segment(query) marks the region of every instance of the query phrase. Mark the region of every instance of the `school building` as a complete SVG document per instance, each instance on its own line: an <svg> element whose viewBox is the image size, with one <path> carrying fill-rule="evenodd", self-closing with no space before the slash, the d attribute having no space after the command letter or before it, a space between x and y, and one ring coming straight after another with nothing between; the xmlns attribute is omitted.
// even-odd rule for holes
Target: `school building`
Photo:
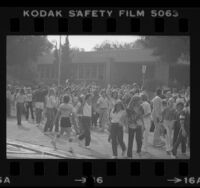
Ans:
<svg viewBox="0 0 200 188"><path fill-rule="evenodd" d="M145 81L150 79L159 81L166 85L167 85L172 81L177 81L181 84L185 85L189 85L190 72L190 68L189 63L177 63L173 65L173 66L166 62L161 62L159 58L152 55L153 51L148 49L133 49L131 50L110 50L102 51L80 52L74 53L72 56L72 60L68 67L70 67L66 71L67 78L74 82L85 81L89 82L94 81L99 84L104 85L108 84L112 84L135 83L141 83L143 79L142 68L143 65L146 65ZM55 61L53 54L48 54L43 56L38 59L38 63L37 67L38 71L38 77L41 82L48 83L57 83L58 77L58 62Z"/></svg>

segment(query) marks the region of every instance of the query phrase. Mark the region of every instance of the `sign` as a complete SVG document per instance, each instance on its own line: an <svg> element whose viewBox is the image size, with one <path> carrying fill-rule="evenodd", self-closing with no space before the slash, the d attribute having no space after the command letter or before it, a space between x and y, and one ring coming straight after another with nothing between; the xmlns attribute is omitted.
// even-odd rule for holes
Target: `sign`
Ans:
<svg viewBox="0 0 200 188"><path fill-rule="evenodd" d="M142 73L145 74L146 70L146 65L142 65Z"/></svg>

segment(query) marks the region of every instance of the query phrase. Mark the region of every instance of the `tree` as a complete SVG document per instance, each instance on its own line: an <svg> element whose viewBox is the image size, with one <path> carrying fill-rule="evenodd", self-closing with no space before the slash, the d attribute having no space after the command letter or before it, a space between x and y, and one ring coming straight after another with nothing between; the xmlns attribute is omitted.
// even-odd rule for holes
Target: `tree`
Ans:
<svg viewBox="0 0 200 188"><path fill-rule="evenodd" d="M52 44L48 41L46 36L11 36L7 37L7 64L10 65L21 65L26 66L26 64L29 60L36 61L38 56L42 55L45 52L47 52L53 48L53 44Z"/></svg>
<svg viewBox="0 0 200 188"><path fill-rule="evenodd" d="M65 41L64 45L61 46L61 79L60 79L62 84L66 79L70 79L71 78L70 69L71 64L72 60L72 52L70 48L70 44L69 42L68 35L65 39Z"/></svg>
<svg viewBox="0 0 200 188"><path fill-rule="evenodd" d="M34 63L38 60L36 59L45 52L47 52L52 49L53 45L48 41L46 36L11 36L7 37L7 74L11 76L12 78L20 81L33 82L37 79L36 72L34 67L35 67Z"/></svg>
<svg viewBox="0 0 200 188"><path fill-rule="evenodd" d="M190 52L189 47L190 47L189 42L190 44L189 37L181 36L180 37L174 36L146 36L145 38L141 40L141 44L142 43L144 47L154 49L153 55L160 56L161 60L162 60L171 64L175 63L180 57L184 57L186 61L189 61Z"/></svg>
<svg viewBox="0 0 200 188"><path fill-rule="evenodd" d="M142 38L135 40L137 41L132 42L128 42L122 43L116 42L118 41L113 42L106 40L104 41L100 44L95 45L93 49L96 51L112 50L120 49L127 50L133 49L136 48L143 48L143 37L140 37Z"/></svg>

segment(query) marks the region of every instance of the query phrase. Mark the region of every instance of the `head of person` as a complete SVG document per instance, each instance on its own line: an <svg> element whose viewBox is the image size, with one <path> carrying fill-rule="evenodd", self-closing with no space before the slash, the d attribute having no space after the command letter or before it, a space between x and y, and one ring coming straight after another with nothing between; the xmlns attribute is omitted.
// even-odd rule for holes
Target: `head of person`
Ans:
<svg viewBox="0 0 200 188"><path fill-rule="evenodd" d="M55 90L52 88L50 88L48 94L48 96L54 96L55 94Z"/></svg>
<svg viewBox="0 0 200 188"><path fill-rule="evenodd" d="M74 104L77 104L79 100L78 96L73 96L73 98L72 99Z"/></svg>
<svg viewBox="0 0 200 188"><path fill-rule="evenodd" d="M189 99L186 103L186 107L185 107L188 112L190 113L190 101Z"/></svg>
<svg viewBox="0 0 200 188"><path fill-rule="evenodd" d="M136 107L138 107L141 103L141 97L140 96L136 94L136 95L133 96L130 101L128 105L128 107L131 111L132 110Z"/></svg>
<svg viewBox="0 0 200 188"><path fill-rule="evenodd" d="M118 94L117 90L113 90L111 94L112 98L117 99L118 98Z"/></svg>
<svg viewBox="0 0 200 188"><path fill-rule="evenodd" d="M168 99L172 97L171 92L169 89L166 93L166 96Z"/></svg>
<svg viewBox="0 0 200 188"><path fill-rule="evenodd" d="M90 93L85 96L85 100L87 103L91 103L92 99L92 95Z"/></svg>
<svg viewBox="0 0 200 188"><path fill-rule="evenodd" d="M101 96L104 97L106 97L106 91L103 89L101 92Z"/></svg>
<svg viewBox="0 0 200 188"><path fill-rule="evenodd" d="M25 94L25 92L23 88L22 87L19 91L20 94L23 95Z"/></svg>
<svg viewBox="0 0 200 188"><path fill-rule="evenodd" d="M182 111L184 107L184 103L183 99L177 99L176 103L176 107L177 111Z"/></svg>
<svg viewBox="0 0 200 188"><path fill-rule="evenodd" d="M10 90L11 89L11 85L7 85L7 90Z"/></svg>
<svg viewBox="0 0 200 188"><path fill-rule="evenodd" d="M141 97L142 101L148 101L148 97L147 94L143 93L142 92Z"/></svg>
<svg viewBox="0 0 200 188"><path fill-rule="evenodd" d="M71 88L69 87L68 87L64 89L64 93L68 94L68 96L71 92Z"/></svg>
<svg viewBox="0 0 200 188"><path fill-rule="evenodd" d="M171 107L173 107L175 101L174 98L170 97L172 98L169 98L168 102L168 106Z"/></svg>
<svg viewBox="0 0 200 188"><path fill-rule="evenodd" d="M114 106L113 114L114 113L116 113L125 109L123 103L120 101L118 101Z"/></svg>
<svg viewBox="0 0 200 188"><path fill-rule="evenodd" d="M156 91L156 95L159 96L163 95L162 94L162 91L159 87Z"/></svg>
<svg viewBox="0 0 200 188"><path fill-rule="evenodd" d="M63 103L68 104L70 100L70 96L68 95L64 95L63 98Z"/></svg>
<svg viewBox="0 0 200 188"><path fill-rule="evenodd" d="M28 87L27 90L27 94L30 94L31 92L31 87Z"/></svg>
<svg viewBox="0 0 200 188"><path fill-rule="evenodd" d="M166 108L167 106L167 101L165 100L163 100L162 103L163 108Z"/></svg>

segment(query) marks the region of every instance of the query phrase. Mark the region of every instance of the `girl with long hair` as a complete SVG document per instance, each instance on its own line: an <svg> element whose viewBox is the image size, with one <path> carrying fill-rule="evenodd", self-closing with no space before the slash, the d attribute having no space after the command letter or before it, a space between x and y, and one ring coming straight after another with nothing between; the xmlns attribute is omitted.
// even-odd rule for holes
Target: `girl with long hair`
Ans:
<svg viewBox="0 0 200 188"><path fill-rule="evenodd" d="M112 144L113 158L117 158L118 154L117 152L117 148L118 142L122 150L122 157L124 157L125 156L126 148L125 144L123 140L123 127L125 124L125 112L124 107L122 103L123 102L117 102L114 106L110 113L111 124L111 128L110 132L111 134Z"/></svg>

